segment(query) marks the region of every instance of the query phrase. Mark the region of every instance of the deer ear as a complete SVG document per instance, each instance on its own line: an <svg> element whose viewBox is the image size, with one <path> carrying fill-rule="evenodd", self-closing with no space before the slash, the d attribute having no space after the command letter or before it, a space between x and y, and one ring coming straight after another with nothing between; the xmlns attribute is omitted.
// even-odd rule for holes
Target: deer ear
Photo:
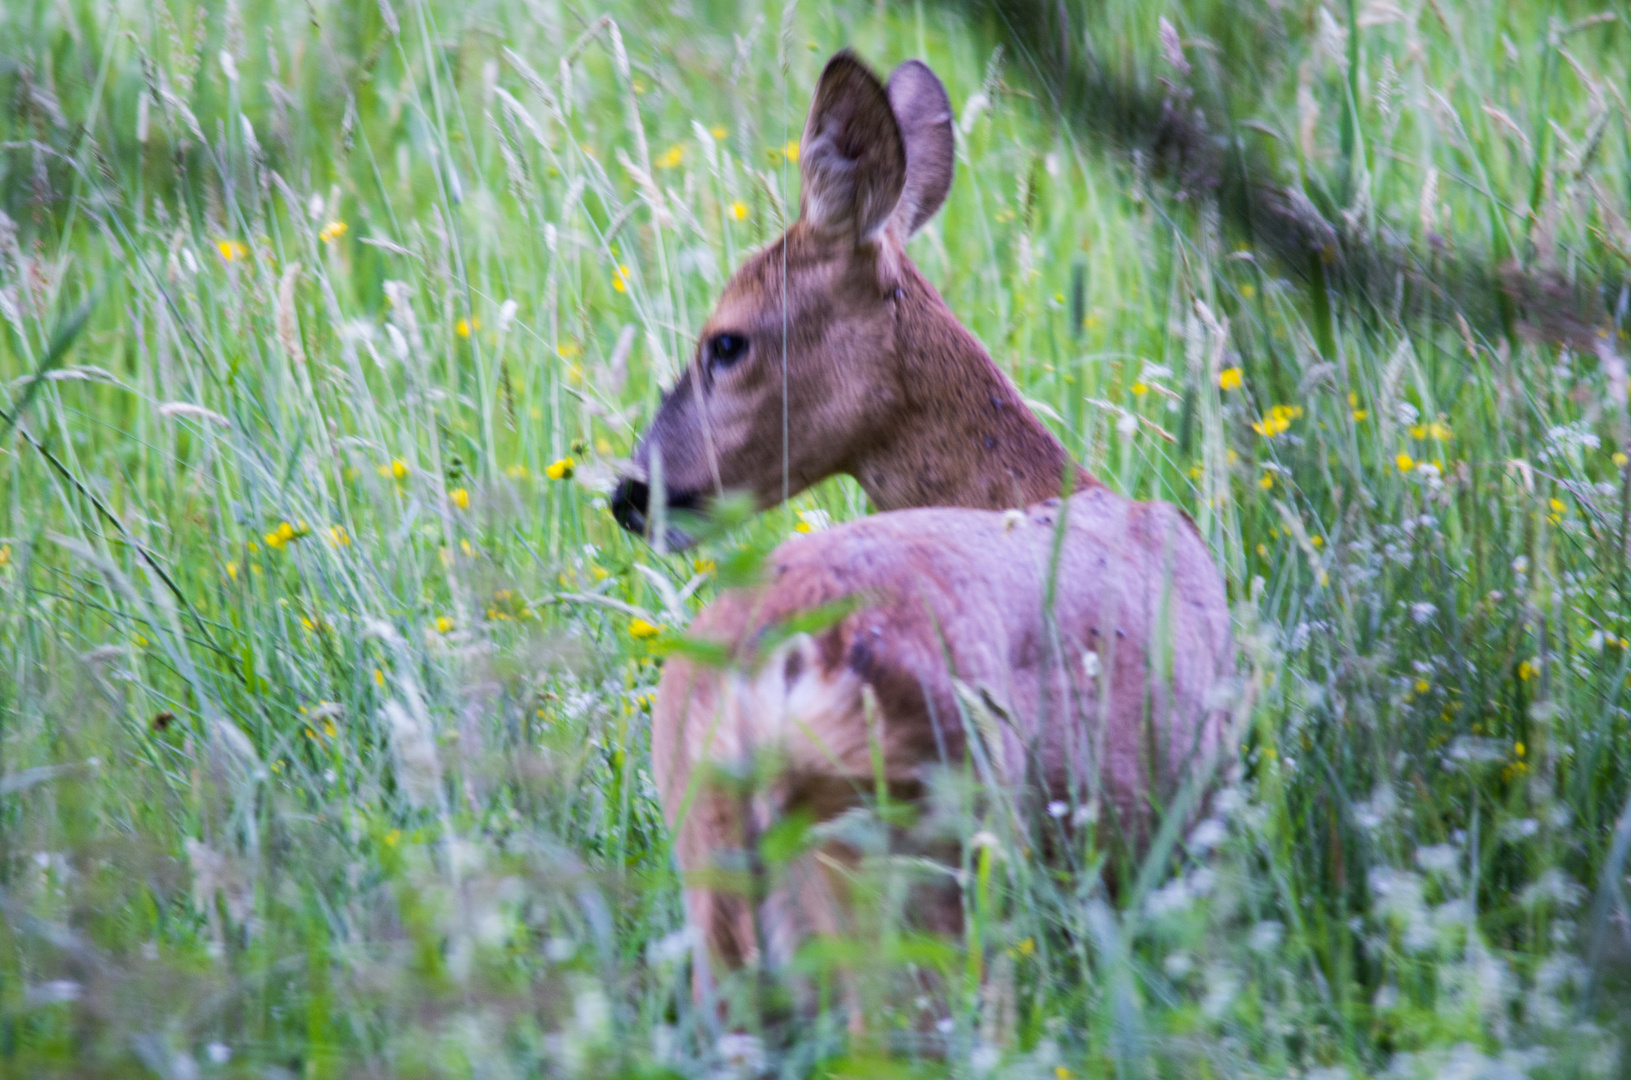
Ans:
<svg viewBox="0 0 1631 1080"><path fill-rule="evenodd" d="M890 76L886 92L904 144L906 163L904 188L890 223L903 241L920 229L942 205L952 184L955 155L952 106L943 84L927 65L913 59L898 66Z"/></svg>
<svg viewBox="0 0 1631 1080"><path fill-rule="evenodd" d="M901 136L887 93L874 74L847 49L830 59L818 82L800 145L801 218L817 229L851 229L858 243L870 240L887 225L900 198L907 171L907 160Z"/></svg>

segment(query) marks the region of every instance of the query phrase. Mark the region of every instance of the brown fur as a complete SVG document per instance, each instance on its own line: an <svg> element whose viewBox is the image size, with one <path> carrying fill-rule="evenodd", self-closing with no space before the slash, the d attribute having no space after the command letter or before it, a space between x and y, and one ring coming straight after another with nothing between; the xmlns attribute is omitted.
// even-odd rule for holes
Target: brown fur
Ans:
<svg viewBox="0 0 1631 1080"><path fill-rule="evenodd" d="M919 792L936 765L962 766L968 739L953 679L975 690L1008 720L992 753L1001 787L1018 799L1031 764L1046 799L1099 800L1121 836L1136 850L1150 833L1155 807L1165 805L1189 770L1221 747L1222 715L1209 696L1229 667L1230 631L1224 590L1199 537L1174 507L1133 502L1100 488L1015 515L960 509L922 509L874 516L784 544L774 552L766 585L724 593L699 616L691 633L727 645L736 661L728 670L706 669L676 657L664 669L653 722L654 763L661 800L677 833L681 868L700 872L687 891L688 909L714 960L734 965L759 955L742 889L717 889L704 870L750 838L737 794L710 789L700 766L743 768L766 757L778 763L774 781L757 793L756 829L793 810L827 821L873 791L872 739L879 740L891 790ZM825 889L784 898L769 919L775 940L788 940L845 923L842 907ZM792 615L854 596L865 598L861 608L815 636L795 637L770 656L760 655L763 635ZM1054 609L1058 641L1049 645L1043 593L1060 513L1066 514ZM870 731L862 701L863 685L876 696L877 713ZM1084 657L1091 651L1104 672L1102 684L1090 679ZM953 924L956 914L941 912L934 921ZM691 809L680 812L695 783Z"/></svg>
<svg viewBox="0 0 1631 1080"><path fill-rule="evenodd" d="M980 735L1004 798L1097 799L1135 850L1181 780L1222 746L1222 718L1213 692L1230 667L1232 650L1224 585L1192 523L1173 506L1118 497L1078 467L904 253L905 239L937 209L951 180L950 104L927 67L903 64L886 92L855 58L840 53L824 73L806 130L801 220L735 274L703 332L698 353L639 446L637 470L660 453L669 500L693 508L720 491L747 490L766 507L837 472L854 476L883 513L778 547L764 585L722 593L694 622L692 634L727 645L735 662L723 671L673 657L661 677L652 731L656 779L684 874L689 923L700 932L699 993L713 968L788 956L808 934L842 932L852 921L844 882L857 854L831 839L776 877L755 862L756 838L781 815L796 812L829 822L875 790L874 747L880 749L890 797L919 799L936 765L963 766L970 743L958 682L1000 719ZM768 634L795 614L848 599L856 608L829 628L773 645ZM960 922L954 889L919 907L923 925L953 930ZM728 367L708 364L709 343L722 332L747 338L749 355ZM1052 610L1044 598L1060 515L1065 516ZM783 459L784 354L788 455ZM1089 678L1088 653L1104 674Z"/></svg>

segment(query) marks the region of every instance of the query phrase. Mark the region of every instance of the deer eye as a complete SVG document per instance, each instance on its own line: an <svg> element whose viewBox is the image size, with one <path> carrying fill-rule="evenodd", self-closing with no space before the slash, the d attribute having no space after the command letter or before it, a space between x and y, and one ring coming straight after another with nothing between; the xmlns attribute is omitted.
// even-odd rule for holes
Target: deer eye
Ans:
<svg viewBox="0 0 1631 1080"><path fill-rule="evenodd" d="M721 333L711 338L708 348L708 362L710 369L730 367L747 353L748 343L746 336L730 333Z"/></svg>

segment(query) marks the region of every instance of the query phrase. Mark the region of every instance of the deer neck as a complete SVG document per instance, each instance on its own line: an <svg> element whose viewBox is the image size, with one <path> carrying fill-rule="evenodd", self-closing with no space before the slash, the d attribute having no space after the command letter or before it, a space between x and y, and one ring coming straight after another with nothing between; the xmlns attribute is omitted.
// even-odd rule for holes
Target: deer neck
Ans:
<svg viewBox="0 0 1631 1080"><path fill-rule="evenodd" d="M848 469L881 511L933 505L999 509L1025 506L1071 491L1098 485L1098 480L1072 460L1067 450L1024 403L1016 387L997 366L975 336L955 318L933 287L904 259L900 295L896 302L900 406L891 424Z"/></svg>

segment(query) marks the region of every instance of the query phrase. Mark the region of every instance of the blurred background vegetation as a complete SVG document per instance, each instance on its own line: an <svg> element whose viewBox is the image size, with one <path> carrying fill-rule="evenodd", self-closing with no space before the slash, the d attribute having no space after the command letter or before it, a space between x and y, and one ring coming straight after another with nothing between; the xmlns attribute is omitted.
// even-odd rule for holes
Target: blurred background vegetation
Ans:
<svg viewBox="0 0 1631 1080"><path fill-rule="evenodd" d="M1625 595L1631 144L1625 98L1630 14L1623 3L1475 4L1451 0L925 3L216 2L23 1L0 8L0 1065L15 1076L1027 1075L1619 1075L1631 933L1624 890L1631 837L1631 614ZM1140 865L1066 876L993 836L976 802L961 798L967 931L953 942L906 935L887 830L860 814L867 918L852 939L723 987L721 1009L694 1007L676 881L648 770L647 722L662 652L715 589L716 566L749 563L781 538L866 513L864 494L840 478L680 556L659 556L611 522L605 491L734 264L781 230L797 197L797 140L815 75L846 44L883 70L916 55L943 76L957 110L958 174L949 203L911 253L1071 450L1117 490L1185 505L1226 570L1252 705L1240 753L1206 820ZM838 962L860 970L874 1030L852 1039L838 1011L797 1025L762 1008L796 978L828 985Z"/></svg>

